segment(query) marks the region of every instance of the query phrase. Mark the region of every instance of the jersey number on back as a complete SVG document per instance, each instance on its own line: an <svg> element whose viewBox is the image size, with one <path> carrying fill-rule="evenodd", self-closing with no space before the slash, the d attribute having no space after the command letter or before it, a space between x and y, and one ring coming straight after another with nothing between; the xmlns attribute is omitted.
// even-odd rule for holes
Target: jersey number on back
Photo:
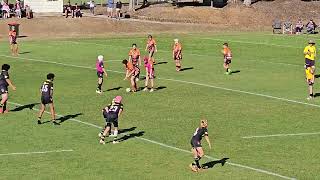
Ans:
<svg viewBox="0 0 320 180"><path fill-rule="evenodd" d="M111 106L109 110L111 112L116 112L118 110L118 106Z"/></svg>
<svg viewBox="0 0 320 180"><path fill-rule="evenodd" d="M44 92L48 92L48 85L43 85L41 91Z"/></svg>

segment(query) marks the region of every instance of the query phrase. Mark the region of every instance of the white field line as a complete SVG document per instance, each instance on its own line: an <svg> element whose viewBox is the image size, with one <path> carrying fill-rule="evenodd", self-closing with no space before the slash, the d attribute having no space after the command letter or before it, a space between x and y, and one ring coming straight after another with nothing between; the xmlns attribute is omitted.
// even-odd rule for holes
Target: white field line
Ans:
<svg viewBox="0 0 320 180"><path fill-rule="evenodd" d="M157 79L181 83L194 85L211 88L223 90L227 91L240 93L242 94L246 94L263 97L292 103L305 105L315 107L320 108L320 105L303 102L274 96L263 94L246 91L228 88L212 85L194 82L181 80L174 79L168 78L163 78L157 77ZM94 70L96 68L92 67L82 66L78 65L68 64L58 62L50 61L36 59L17 57L8 56L4 55L0 55L0 56L5 57L9 57L15 59L23 59L25 60L39 62L51 64L55 64L59 65L79 68L90 69ZM122 74L124 74L124 72L112 70L108 70L106 71Z"/></svg>
<svg viewBox="0 0 320 180"><path fill-rule="evenodd" d="M12 153L0 154L0 156L7 156L22 155L27 155L38 154L42 154L55 153L70 152L74 151L70 149L71 150L56 150L48 151L32 152L24 152Z"/></svg>
<svg viewBox="0 0 320 180"><path fill-rule="evenodd" d="M241 137L245 139L260 138L276 137L296 136L306 136L315 135L319 135L320 133L320 132L315 132L311 133L303 133L287 134L279 134L265 135L251 136L247 136Z"/></svg>
<svg viewBox="0 0 320 180"><path fill-rule="evenodd" d="M237 164L238 163L225 162L228 164L232 166L238 167L255 171L261 173L278 177L284 179L293 180L297 179L295 178L282 175L269 171L257 168L250 167L245 165ZM172 146L160 142L154 141L146 138L138 137L134 137L136 138L150 143L159 145L166 148L171 149L178 151L187 153L191 154L193 152L183 149ZM73 121L83 124L100 129L102 129L103 128L99 126L91 123L86 122L76 119L73 118L68 120ZM23 106L23 105L18 103L12 102L8 102L11 104L18 106ZM216 160L217 160L216 158L206 155L205 157L209 159ZM56 114L57 117L63 117L63 115ZM39 109L33 108L33 110L38 111L39 111ZM46 111L45 112L45 113L50 114L50 112Z"/></svg>

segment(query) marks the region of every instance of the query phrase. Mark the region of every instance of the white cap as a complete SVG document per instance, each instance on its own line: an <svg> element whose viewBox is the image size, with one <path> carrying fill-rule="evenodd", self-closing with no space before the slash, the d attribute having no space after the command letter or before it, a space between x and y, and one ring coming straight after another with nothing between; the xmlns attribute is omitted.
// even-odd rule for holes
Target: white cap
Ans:
<svg viewBox="0 0 320 180"><path fill-rule="evenodd" d="M103 55L99 55L98 57L98 61L103 61L104 58Z"/></svg>
<svg viewBox="0 0 320 180"><path fill-rule="evenodd" d="M178 39L174 39L174 42L178 42L179 40Z"/></svg>

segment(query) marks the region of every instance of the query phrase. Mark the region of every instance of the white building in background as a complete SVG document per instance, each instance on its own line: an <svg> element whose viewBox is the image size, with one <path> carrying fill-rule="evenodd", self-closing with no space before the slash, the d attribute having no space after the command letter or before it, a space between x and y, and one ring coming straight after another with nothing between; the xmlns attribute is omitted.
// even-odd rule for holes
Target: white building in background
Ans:
<svg viewBox="0 0 320 180"><path fill-rule="evenodd" d="M30 6L33 12L38 13L52 12L61 13L63 12L63 0L24 0L24 5L26 5Z"/></svg>

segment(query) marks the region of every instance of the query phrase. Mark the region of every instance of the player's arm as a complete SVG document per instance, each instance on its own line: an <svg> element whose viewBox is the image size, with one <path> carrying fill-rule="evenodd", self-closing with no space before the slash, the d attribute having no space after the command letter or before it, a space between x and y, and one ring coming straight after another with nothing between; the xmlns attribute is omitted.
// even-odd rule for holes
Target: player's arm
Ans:
<svg viewBox="0 0 320 180"><path fill-rule="evenodd" d="M131 73L128 69L128 73L126 77L126 78L130 77L134 72L134 70L131 71Z"/></svg>
<svg viewBox="0 0 320 180"><path fill-rule="evenodd" d="M9 85L15 92L16 88L17 87L15 87L10 79L6 79L6 81Z"/></svg>
<svg viewBox="0 0 320 180"><path fill-rule="evenodd" d="M148 49L148 45L149 47L148 42L145 49L146 52Z"/></svg>
<svg viewBox="0 0 320 180"><path fill-rule="evenodd" d="M310 55L311 54L308 48L306 47L304 50L304 55Z"/></svg>
<svg viewBox="0 0 320 180"><path fill-rule="evenodd" d="M205 138L208 144L210 149L212 149L212 148L208 134L205 134Z"/></svg>
<svg viewBox="0 0 320 180"><path fill-rule="evenodd" d="M106 68L102 68L103 71L106 77L108 77L108 75L105 69Z"/></svg>
<svg viewBox="0 0 320 180"><path fill-rule="evenodd" d="M119 118L123 110L122 108L119 110L118 116Z"/></svg>
<svg viewBox="0 0 320 180"><path fill-rule="evenodd" d="M129 71L130 70L126 70L126 74L124 80L126 80L129 76L128 77Z"/></svg>
<svg viewBox="0 0 320 180"><path fill-rule="evenodd" d="M157 52L157 46L155 42L154 46L155 48L155 52Z"/></svg>
<svg viewBox="0 0 320 180"><path fill-rule="evenodd" d="M139 54L139 58L138 61L140 67L142 64L141 57Z"/></svg>

